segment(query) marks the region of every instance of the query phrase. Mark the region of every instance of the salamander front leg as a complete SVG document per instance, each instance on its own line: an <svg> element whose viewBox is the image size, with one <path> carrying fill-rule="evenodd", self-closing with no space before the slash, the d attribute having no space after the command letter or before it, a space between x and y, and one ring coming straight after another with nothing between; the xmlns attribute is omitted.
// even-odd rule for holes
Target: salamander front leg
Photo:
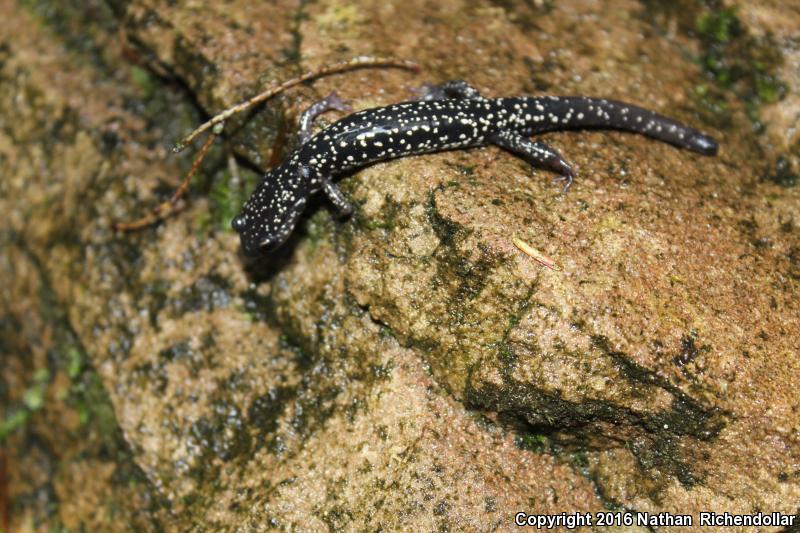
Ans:
<svg viewBox="0 0 800 533"><path fill-rule="evenodd" d="M534 166L556 172L559 176L556 181L564 182L563 192L567 191L571 185L575 175L574 170L555 149L542 142L535 142L519 134L508 131L502 131L491 137L490 142L515 154Z"/></svg>
<svg viewBox="0 0 800 533"><path fill-rule="evenodd" d="M301 114L300 121L300 126L298 136L300 145L304 144L311 136L311 128L313 123L317 116L330 110L336 110L344 112L352 111L352 108L341 99L336 92L333 92L325 98L311 105L306 111Z"/></svg>
<svg viewBox="0 0 800 533"><path fill-rule="evenodd" d="M354 209L351 203L346 198L343 192L333 182L329 176L322 179L323 191L335 208L337 215L342 218L347 217L352 214Z"/></svg>
<svg viewBox="0 0 800 533"><path fill-rule="evenodd" d="M438 85L432 84L425 84L420 87L413 90L418 96L415 100L426 101L450 99L476 99L481 98L479 91L463 80L451 80Z"/></svg>

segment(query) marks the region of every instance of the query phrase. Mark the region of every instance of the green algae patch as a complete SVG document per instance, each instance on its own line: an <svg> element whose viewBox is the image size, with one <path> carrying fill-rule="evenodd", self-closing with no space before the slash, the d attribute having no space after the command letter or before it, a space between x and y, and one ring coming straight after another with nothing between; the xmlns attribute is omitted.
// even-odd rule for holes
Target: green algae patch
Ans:
<svg viewBox="0 0 800 533"><path fill-rule="evenodd" d="M757 112L761 106L777 102L785 93L785 85L777 77L775 73L781 64L782 57L778 46L767 37L756 38L749 35L739 20L736 9L731 6L704 11L699 14L696 23L696 32L701 44L701 53L699 63L707 75L720 89L731 92L744 101L749 115L756 127L761 128ZM698 94L707 109L719 109L720 103L718 97L711 91L704 89L698 89Z"/></svg>
<svg viewBox="0 0 800 533"><path fill-rule="evenodd" d="M206 160L205 165L207 169L204 177L194 180L198 185L195 189L197 196L208 197L208 208L198 214L197 223L197 238L205 238L212 229L217 232L232 233L233 231L230 225L231 220L240 213L245 202L260 180L261 176L251 170L238 165L233 157L229 155L227 166L224 170L219 169L219 164L215 165L215 159L212 154Z"/></svg>
<svg viewBox="0 0 800 533"><path fill-rule="evenodd" d="M12 484L10 493L16 509L25 509L28 523L42 527L73 529L107 527L111 524L125 523L132 527L159 527L166 506L135 461L130 447L123 437L113 406L83 347L74 332L41 264L25 251L10 245L7 256L16 271L26 273L15 281L33 290L28 296L28 306L39 305L35 322L31 322L31 306L23 317L4 307L0 313L6 357L0 377L3 410L0 425L0 442L12 464L26 472L25 484ZM76 492L90 501L99 496L103 503L102 511L84 509L70 497ZM90 469L94 474L87 479L74 473ZM43 336L35 334L36 327L47 333ZM3 268L1 276L6 277L7 271ZM146 519L138 513L147 513Z"/></svg>
<svg viewBox="0 0 800 533"><path fill-rule="evenodd" d="M709 82L695 84L691 92L699 109L721 126L728 127L734 125L728 116L733 112L727 97L732 96L743 102L748 116L757 130L762 128L759 113L760 107L779 101L786 94L786 85L778 76L783 59L779 45L768 33L762 36L753 36L741 21L738 8L717 0L685 0L674 2L665 2L658 0L642 0L645 9L640 17L658 25L668 24L670 20L677 21L677 26L683 34L698 41L700 52L694 58Z"/></svg>
<svg viewBox="0 0 800 533"><path fill-rule="evenodd" d="M604 423L619 427L616 439L622 438L637 460L639 468L647 475L674 475L684 487L689 488L702 482L705 470L700 464L701 456L689 454L676 444L676 435L697 433L705 440L722 426L718 423L709 426L706 415L699 415L681 401L674 402L674 411L648 416L611 403L588 400L578 405L544 393L532 386L508 381L500 387L484 386L479 390L471 389L466 393L467 400L474 406L498 411L508 416L515 416L528 424L531 432L524 431L516 437L517 447L537 453L549 452L561 457L561 450L569 450L571 456L610 445L599 429ZM686 415L694 417L692 421L685 421ZM631 431L632 426L640 429Z"/></svg>

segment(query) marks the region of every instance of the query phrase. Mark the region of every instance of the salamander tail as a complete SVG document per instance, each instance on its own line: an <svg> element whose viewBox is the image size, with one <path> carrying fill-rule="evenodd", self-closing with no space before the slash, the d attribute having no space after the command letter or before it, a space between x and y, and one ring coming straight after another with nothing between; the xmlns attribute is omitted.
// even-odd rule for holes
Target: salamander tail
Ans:
<svg viewBox="0 0 800 533"><path fill-rule="evenodd" d="M583 97L538 97L526 99L527 108L533 108L538 112L529 123L532 133L566 129L600 128L634 132L683 148L706 155L716 155L719 146L713 138L684 124L649 110L630 104L614 100Z"/></svg>

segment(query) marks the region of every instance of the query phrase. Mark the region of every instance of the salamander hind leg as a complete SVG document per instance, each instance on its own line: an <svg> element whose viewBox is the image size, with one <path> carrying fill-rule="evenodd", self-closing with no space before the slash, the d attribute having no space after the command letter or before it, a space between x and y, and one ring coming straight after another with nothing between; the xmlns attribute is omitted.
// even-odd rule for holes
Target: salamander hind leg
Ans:
<svg viewBox="0 0 800 533"><path fill-rule="evenodd" d="M343 192L333 182L329 176L322 179L323 191L334 207L338 216L344 218L352 214L354 209L352 204L347 200Z"/></svg>
<svg viewBox="0 0 800 533"><path fill-rule="evenodd" d="M311 136L311 128L315 119L321 114L331 110L346 112L353 110L347 103L340 98L336 92L333 92L325 98L312 104L308 109L301 114L300 121L300 126L298 136L300 144L304 144Z"/></svg>
<svg viewBox="0 0 800 533"><path fill-rule="evenodd" d="M563 193L567 191L571 185L576 174L571 166L555 149L544 143L537 141L533 141L516 133L508 131L502 131L490 137L490 142L517 155L535 167L552 171L560 174L556 181L564 183Z"/></svg>
<svg viewBox="0 0 800 533"><path fill-rule="evenodd" d="M418 95L415 100L424 101L428 101L450 99L475 99L482 98L478 90L473 87L463 80L451 80L438 85L432 84L425 84L420 87L412 90Z"/></svg>

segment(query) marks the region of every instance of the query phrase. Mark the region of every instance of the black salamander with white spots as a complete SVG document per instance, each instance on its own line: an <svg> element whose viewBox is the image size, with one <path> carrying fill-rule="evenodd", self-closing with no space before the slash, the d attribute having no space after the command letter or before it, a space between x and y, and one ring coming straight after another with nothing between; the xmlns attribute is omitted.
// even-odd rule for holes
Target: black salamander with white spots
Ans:
<svg viewBox="0 0 800 533"><path fill-rule="evenodd" d="M419 100L366 110L349 115L312 136L309 131L316 116L330 109L349 110L335 94L311 106L302 116L298 146L281 165L269 171L245 204L242 213L232 221L232 227L240 234L243 252L251 256L277 248L288 238L305 207L310 195L322 189L341 216L349 215L354 209L333 181L334 177L376 162L411 155L494 144L509 151L535 166L555 171L568 189L574 176L572 168L557 151L544 143L530 140L531 135L556 130L602 128L634 132L706 155L716 155L718 145L713 139L692 128L651 111L619 101L582 97L531 97L485 98L463 81L451 81L438 86L425 86Z"/></svg>

